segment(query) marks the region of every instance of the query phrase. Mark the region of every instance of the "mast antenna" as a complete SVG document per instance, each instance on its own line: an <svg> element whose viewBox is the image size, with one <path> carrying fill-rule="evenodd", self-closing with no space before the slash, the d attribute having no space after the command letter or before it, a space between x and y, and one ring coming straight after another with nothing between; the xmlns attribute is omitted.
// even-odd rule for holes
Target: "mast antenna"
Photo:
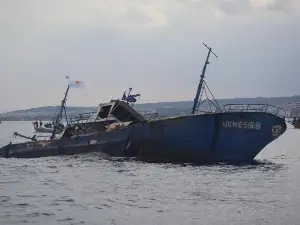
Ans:
<svg viewBox="0 0 300 225"><path fill-rule="evenodd" d="M217 58L219 57L213 52L211 47L209 47L204 43L202 44L209 50L207 56L205 63L203 67L202 73L200 77L200 81L197 89L196 95L194 99L194 103L193 105L192 112L190 113L195 114L199 100L199 97L202 89L205 76L205 75L207 64L209 64L209 60L208 62L211 53Z"/></svg>

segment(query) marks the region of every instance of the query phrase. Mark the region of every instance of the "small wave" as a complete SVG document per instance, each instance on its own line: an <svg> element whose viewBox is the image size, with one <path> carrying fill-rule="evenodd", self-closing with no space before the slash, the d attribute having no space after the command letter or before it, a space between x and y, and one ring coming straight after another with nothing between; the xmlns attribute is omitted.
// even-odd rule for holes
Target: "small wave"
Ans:
<svg viewBox="0 0 300 225"><path fill-rule="evenodd" d="M47 216L55 216L55 214L54 213L50 213L36 212L32 212L34 213L29 213L24 216L28 217L32 217Z"/></svg>
<svg viewBox="0 0 300 225"><path fill-rule="evenodd" d="M67 218L59 219L58 218L57 222L62 222L73 221L74 219L75 218L68 217Z"/></svg>

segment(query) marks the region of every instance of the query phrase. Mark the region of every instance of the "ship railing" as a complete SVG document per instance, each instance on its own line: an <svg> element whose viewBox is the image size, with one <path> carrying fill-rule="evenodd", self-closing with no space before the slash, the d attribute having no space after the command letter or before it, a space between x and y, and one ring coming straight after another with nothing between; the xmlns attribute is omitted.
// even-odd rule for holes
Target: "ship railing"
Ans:
<svg viewBox="0 0 300 225"><path fill-rule="evenodd" d="M78 116L74 117L70 117L70 122L73 123L77 123L81 121L85 121L86 122L90 120L92 118L93 118L96 113L97 112L89 112L85 113L78 114Z"/></svg>
<svg viewBox="0 0 300 225"><path fill-rule="evenodd" d="M279 117L284 118L286 117L286 111L282 108L278 106L274 105L264 104L227 104L223 106L224 112L265 112L270 113Z"/></svg>
<svg viewBox="0 0 300 225"><path fill-rule="evenodd" d="M146 113L142 114L142 115L149 120L154 120L158 118L158 113Z"/></svg>
<svg viewBox="0 0 300 225"><path fill-rule="evenodd" d="M146 110L136 110L137 112L148 120L153 120L157 119L159 115L156 111L157 110L148 109Z"/></svg>

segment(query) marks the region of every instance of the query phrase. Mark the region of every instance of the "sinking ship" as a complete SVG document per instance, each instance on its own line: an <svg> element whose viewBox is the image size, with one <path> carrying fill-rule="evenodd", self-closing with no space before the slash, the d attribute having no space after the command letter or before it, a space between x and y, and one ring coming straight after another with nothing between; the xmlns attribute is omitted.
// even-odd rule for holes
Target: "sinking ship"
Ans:
<svg viewBox="0 0 300 225"><path fill-rule="evenodd" d="M80 115L71 122L62 130L58 133L56 128L60 122L64 113L67 91L62 102L60 110L54 121L54 128L50 140L38 140L34 137L27 137L23 135L19 135L30 140L26 142L15 144L10 143L0 149L3 158L15 157L24 158L77 154L89 152L99 152L112 157L129 157L144 161L155 162L198 162L227 161L239 162L252 161L263 148L286 132L285 112L281 107L269 105L257 105L251 104L243 105L231 104L220 107L216 101L208 99L201 101L204 91L209 90L204 80L206 68L209 63L210 54L214 54L211 48L205 45L208 49L208 54L203 68L191 113L186 115L164 118L158 118L156 114L147 118L134 108L135 98L130 93L126 97L125 92L122 99L113 100L107 103L101 104L95 112ZM208 104L214 106L214 110L208 111L201 111L201 105Z"/></svg>

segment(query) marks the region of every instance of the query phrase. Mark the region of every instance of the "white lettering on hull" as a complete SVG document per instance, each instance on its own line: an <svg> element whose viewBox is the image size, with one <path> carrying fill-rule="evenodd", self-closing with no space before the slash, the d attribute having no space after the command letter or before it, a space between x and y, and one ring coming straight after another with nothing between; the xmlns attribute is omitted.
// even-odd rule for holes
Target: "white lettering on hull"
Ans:
<svg viewBox="0 0 300 225"><path fill-rule="evenodd" d="M260 122L246 121L223 121L222 124L223 127L228 128L246 129L250 129L261 130L261 124Z"/></svg>

